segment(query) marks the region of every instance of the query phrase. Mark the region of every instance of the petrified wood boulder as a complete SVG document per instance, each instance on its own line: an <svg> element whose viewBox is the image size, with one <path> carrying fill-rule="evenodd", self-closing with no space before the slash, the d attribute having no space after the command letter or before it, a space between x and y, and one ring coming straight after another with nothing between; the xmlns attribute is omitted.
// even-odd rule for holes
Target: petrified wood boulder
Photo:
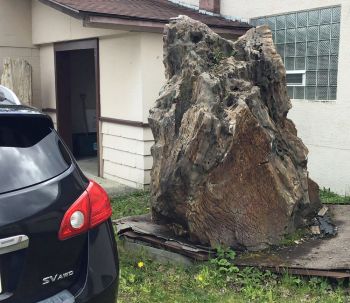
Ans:
<svg viewBox="0 0 350 303"><path fill-rule="evenodd" d="M154 108L150 112L149 121L155 140L152 152L154 163L151 175L152 214L154 221L170 225L179 234L188 235L191 240L214 247L220 245L255 250L278 244L285 235L306 224L320 206L317 184L308 179L307 162L307 149L299 138L293 122L286 117L292 105L287 95L284 65L274 46L270 30L264 26L251 29L236 42L223 39L203 24L182 15L166 26L164 37L164 62L168 81L163 88Z"/></svg>
<svg viewBox="0 0 350 303"><path fill-rule="evenodd" d="M27 61L23 59L19 59L5 58L3 64L3 71L1 77L1 84L5 86L14 91L17 96L22 104L32 106L32 67Z"/></svg>

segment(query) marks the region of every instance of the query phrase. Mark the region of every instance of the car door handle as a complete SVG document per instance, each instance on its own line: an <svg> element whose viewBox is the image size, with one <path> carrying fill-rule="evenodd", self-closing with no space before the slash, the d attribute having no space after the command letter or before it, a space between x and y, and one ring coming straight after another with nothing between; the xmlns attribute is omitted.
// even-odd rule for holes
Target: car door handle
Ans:
<svg viewBox="0 0 350 303"><path fill-rule="evenodd" d="M29 245L29 238L25 235L19 235L17 236L0 239L0 255L1 255L13 252L27 248Z"/></svg>

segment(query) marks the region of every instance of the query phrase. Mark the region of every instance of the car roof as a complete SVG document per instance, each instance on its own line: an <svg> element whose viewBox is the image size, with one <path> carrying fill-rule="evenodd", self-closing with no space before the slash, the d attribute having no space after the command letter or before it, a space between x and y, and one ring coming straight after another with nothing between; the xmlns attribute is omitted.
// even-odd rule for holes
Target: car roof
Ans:
<svg viewBox="0 0 350 303"><path fill-rule="evenodd" d="M1 105L1 102L0 105L0 115L37 115L48 116L36 108L20 105Z"/></svg>
<svg viewBox="0 0 350 303"><path fill-rule="evenodd" d="M1 92L5 93L5 97L7 94L7 98L10 97L11 99L11 103L14 103L16 105L21 105L21 102L20 101L14 92L10 89L9 88L2 85L0 85L0 92L3 91Z"/></svg>

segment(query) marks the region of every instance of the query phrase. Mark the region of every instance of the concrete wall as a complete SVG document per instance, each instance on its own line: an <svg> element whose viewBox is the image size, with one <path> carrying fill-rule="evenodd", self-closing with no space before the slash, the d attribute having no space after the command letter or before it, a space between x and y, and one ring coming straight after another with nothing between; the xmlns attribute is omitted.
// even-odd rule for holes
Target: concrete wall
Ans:
<svg viewBox="0 0 350 303"><path fill-rule="evenodd" d="M309 149L309 168L311 177L315 179L320 185L336 191L341 194L350 193L350 101L350 93L348 87L348 82L350 78L350 57L348 53L348 48L350 44L350 1L346 0L290 0L286 1L274 0L258 1L248 0L242 5L235 1L229 0L222 0L221 11L223 15L232 15L247 19L256 17L310 9L336 5L341 5L342 9L340 46L339 53L338 90L338 98L336 102L314 102L298 100L293 100L293 108L289 115L294 121L301 137Z"/></svg>
<svg viewBox="0 0 350 303"><path fill-rule="evenodd" d="M33 98L34 106L40 106L41 102L40 95L40 65L39 50L33 46L32 42L31 19L31 0L0 0L0 75L2 74L3 64L3 59L9 57L16 59L17 58L24 59L30 63L33 69Z"/></svg>

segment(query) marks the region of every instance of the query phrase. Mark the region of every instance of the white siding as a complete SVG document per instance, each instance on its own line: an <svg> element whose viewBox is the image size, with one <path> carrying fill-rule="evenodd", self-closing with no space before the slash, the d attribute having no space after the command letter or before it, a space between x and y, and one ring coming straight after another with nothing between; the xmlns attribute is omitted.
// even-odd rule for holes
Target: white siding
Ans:
<svg viewBox="0 0 350 303"><path fill-rule="evenodd" d="M150 130L145 128L139 127L120 125L104 122L102 124L102 148L103 170L103 177L120 182L121 183L136 188L143 188L150 183L150 171L152 167L152 159L150 149L153 144L152 138L150 135Z"/></svg>

